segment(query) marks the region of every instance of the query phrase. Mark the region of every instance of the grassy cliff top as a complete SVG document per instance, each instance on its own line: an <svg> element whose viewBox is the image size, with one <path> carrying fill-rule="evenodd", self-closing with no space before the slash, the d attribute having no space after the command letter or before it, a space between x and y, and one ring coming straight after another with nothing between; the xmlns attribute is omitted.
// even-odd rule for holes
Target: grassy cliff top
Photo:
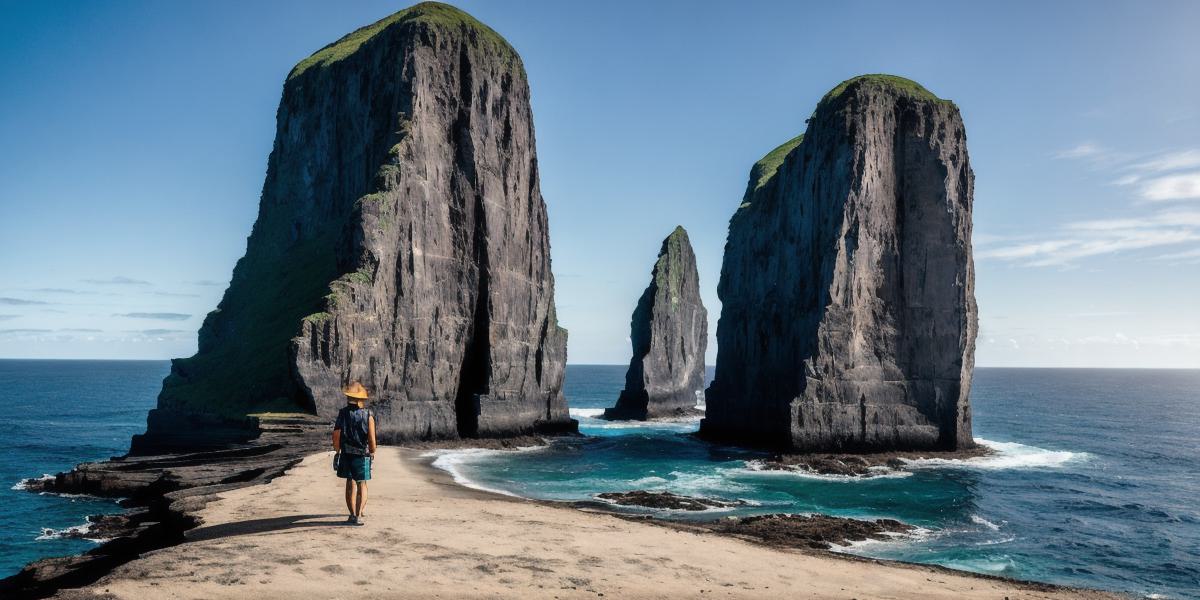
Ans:
<svg viewBox="0 0 1200 600"><path fill-rule="evenodd" d="M464 11L450 5L438 2L423 2L395 13L376 22L358 29L319 50L296 65L288 76L289 80L300 75L313 66L325 67L335 63L354 53L365 43L394 24L409 22L414 23L422 23L446 29L469 29L476 33L480 39L515 55L515 51L502 36Z"/></svg>
<svg viewBox="0 0 1200 600"><path fill-rule="evenodd" d="M844 81L830 91L822 98L821 104L837 98L853 85L859 83L865 83L881 85L898 91L903 94L924 100L935 102L949 102L940 98L915 81L894 75L882 74L865 74Z"/></svg>
<svg viewBox="0 0 1200 600"><path fill-rule="evenodd" d="M804 134L800 134L777 147L768 153L753 166L752 171L755 177L753 191L756 191L768 182L782 164L788 154L794 149L801 144Z"/></svg>

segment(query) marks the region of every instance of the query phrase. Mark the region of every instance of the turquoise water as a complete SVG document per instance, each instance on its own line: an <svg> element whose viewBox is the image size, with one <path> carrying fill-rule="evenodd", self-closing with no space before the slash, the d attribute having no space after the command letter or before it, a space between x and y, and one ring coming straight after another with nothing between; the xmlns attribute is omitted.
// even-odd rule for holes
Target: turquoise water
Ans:
<svg viewBox="0 0 1200 600"><path fill-rule="evenodd" d="M658 513L669 518L715 518L729 514L781 512L822 512L847 516L898 518L924 528L919 536L894 542L859 545L846 551L1022 578L1179 598L1200 597L1200 371L978 369L972 394L976 436L999 450L996 456L980 460L922 465L908 474L873 479L825 478L754 471L760 453L704 443L692 437L696 421L651 425L610 423L593 418L614 402L623 383L624 367L569 365L565 392L586 437L556 443L547 448L513 453L470 451L443 453L436 462L470 485L536 498L582 500L604 491L664 489L686 494L749 500L753 506L726 512ZM34 494L10 488L25 478L66 470L76 463L124 453L131 435L140 431L170 364L165 361L0 361L0 424L10 445L0 457L0 576L11 574L32 559L84 551L95 542L61 537L62 531L83 525L86 515L121 510L112 500Z"/></svg>
<svg viewBox="0 0 1200 600"><path fill-rule="evenodd" d="M749 501L749 507L700 513L657 511L658 516L680 519L712 519L727 515L784 512L819 512L852 517L894 517L922 528L917 535L897 541L854 545L844 551L875 557L932 563L982 573L1175 598L1200 598L1200 371L1011 369L978 369L972 394L975 436L998 452L992 457L962 461L926 461L908 472L873 478L822 477L753 470L763 454L699 441L691 435L699 423L623 424L595 419L602 407L612 405L623 384L624 367L570 366L565 392L586 437L522 452L469 451L443 452L435 462L466 484L515 495L552 500L587 500L599 492L644 489Z"/></svg>

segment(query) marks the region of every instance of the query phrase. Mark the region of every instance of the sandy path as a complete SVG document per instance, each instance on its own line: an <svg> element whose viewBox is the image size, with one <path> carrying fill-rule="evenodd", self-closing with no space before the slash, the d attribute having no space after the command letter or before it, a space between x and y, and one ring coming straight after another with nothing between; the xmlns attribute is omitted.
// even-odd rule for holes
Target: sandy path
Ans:
<svg viewBox="0 0 1200 600"><path fill-rule="evenodd" d="M943 570L843 558L820 553L776 550L710 534L685 532L594 513L495 496L460 487L443 474L426 466L414 451L386 447L377 457L365 527L346 527L340 482L332 473L329 454L313 455L274 483L228 492L202 512L206 525L190 532L188 543L149 554L122 567L85 590L63 597L168 598L553 598L956 598L1100 598L1109 596L1090 592L1040 590L997 580L948 573Z"/></svg>

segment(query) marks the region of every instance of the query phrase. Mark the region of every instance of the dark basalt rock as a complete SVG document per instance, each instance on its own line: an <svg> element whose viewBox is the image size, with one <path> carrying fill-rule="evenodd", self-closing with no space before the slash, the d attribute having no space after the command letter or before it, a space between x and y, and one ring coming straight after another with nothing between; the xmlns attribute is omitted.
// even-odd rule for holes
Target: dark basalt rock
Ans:
<svg viewBox="0 0 1200 600"><path fill-rule="evenodd" d="M984 446L976 446L954 451L903 451L863 454L838 454L818 453L796 454L776 454L771 459L755 463L760 470L798 471L826 475L853 476L861 477L887 474L890 471L905 470L908 466L907 461L925 459L958 460L987 456L992 454L992 450Z"/></svg>
<svg viewBox="0 0 1200 600"><path fill-rule="evenodd" d="M707 413L700 432L707 438L807 452L864 452L906 449L963 449L973 446L969 397L977 323L971 243L973 178L967 154L965 130L957 107L910 81L892 76L864 76L844 82L820 101L804 134L777 149L754 166L743 203L732 217L718 292L723 305L717 335L719 346L715 379L706 393Z"/></svg>
<svg viewBox="0 0 1200 600"><path fill-rule="evenodd" d="M193 448L215 438L220 444L245 441L244 416L255 412L305 410L330 418L345 403L339 388L356 379L372 390L380 441L521 435L574 429L561 390L568 335L556 320L546 209L540 191L528 83L520 57L497 33L460 10L440 3L421 3L347 35L298 64L286 79L257 220L220 306L204 320L196 356L174 361L145 434L133 446L140 454ZM180 428L180 423L228 419L229 425Z"/></svg>
<svg viewBox="0 0 1200 600"><path fill-rule="evenodd" d="M656 492L639 490L628 492L607 492L596 494L597 498L611 502L618 505L676 510L701 511L713 508L724 508L745 505L744 501L730 501L679 495L668 491Z"/></svg>
<svg viewBox="0 0 1200 600"><path fill-rule="evenodd" d="M892 519L882 519L871 521L823 515L772 514L744 517L730 517L707 524L709 528L718 533L749 537L761 543L775 547L829 549L832 544L843 545L855 541L892 539L893 535L911 532L915 527Z"/></svg>
<svg viewBox="0 0 1200 600"><path fill-rule="evenodd" d="M686 231L681 227L677 227L663 242L651 276L651 282L642 295L631 318L631 337L633 356L626 374L626 384L615 406L605 410L605 417L611 419L644 419L683 416L693 414L704 385L704 360L707 343L707 312L701 300L695 256Z"/></svg>
<svg viewBox="0 0 1200 600"><path fill-rule="evenodd" d="M13 576L0 580L0 598L43 598L60 589L84 586L145 552L184 542L187 531L202 524L196 514L222 491L269 482L308 455L329 448L329 424L320 417L297 415L255 419L258 435L252 440L218 449L178 454L118 457L107 461L80 464L74 469L51 478L25 481L26 490L37 493L85 494L122 499L122 505L132 509L124 514L88 518L92 526L82 537L110 539L84 554L34 561Z"/></svg>

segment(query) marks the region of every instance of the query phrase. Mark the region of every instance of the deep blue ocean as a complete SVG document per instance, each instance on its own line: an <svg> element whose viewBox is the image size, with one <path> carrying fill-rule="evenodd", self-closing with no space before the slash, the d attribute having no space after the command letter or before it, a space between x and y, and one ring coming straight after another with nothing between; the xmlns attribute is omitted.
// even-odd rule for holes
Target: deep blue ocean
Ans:
<svg viewBox="0 0 1200 600"><path fill-rule="evenodd" d="M975 436L998 451L993 457L963 461L921 463L905 472L867 479L811 476L754 470L762 454L695 440L696 421L653 425L610 423L594 418L602 408L613 404L623 384L624 367L572 365L567 368L566 395L586 437L521 452L465 451L443 452L435 462L467 484L532 498L587 500L599 492L645 489L750 501L751 506L723 512L658 512L666 518L718 518L725 515L778 512L818 512L857 517L893 517L921 527L914 537L851 546L844 551L1021 578L1175 598L1200 598L1200 371L1142 370L977 369L972 394ZM61 537L58 532L84 525L86 515L121 510L110 500L32 494L15 488L22 479L66 470L76 463L125 453L131 435L140 431L170 364L165 361L46 361L0 360L0 425L10 443L0 461L0 576L10 575L31 559L84 551L95 542Z"/></svg>
<svg viewBox="0 0 1200 600"><path fill-rule="evenodd" d="M0 429L8 447L0 455L0 578L13 574L26 563L39 558L72 554L96 546L95 542L60 535L70 528L84 528L86 515L122 512L113 500L78 496L38 495L20 489L20 481L68 470L77 463L124 454L128 449L131 435L145 430L146 412L153 407L163 378L169 373L169 361L92 361L0 360Z"/></svg>

